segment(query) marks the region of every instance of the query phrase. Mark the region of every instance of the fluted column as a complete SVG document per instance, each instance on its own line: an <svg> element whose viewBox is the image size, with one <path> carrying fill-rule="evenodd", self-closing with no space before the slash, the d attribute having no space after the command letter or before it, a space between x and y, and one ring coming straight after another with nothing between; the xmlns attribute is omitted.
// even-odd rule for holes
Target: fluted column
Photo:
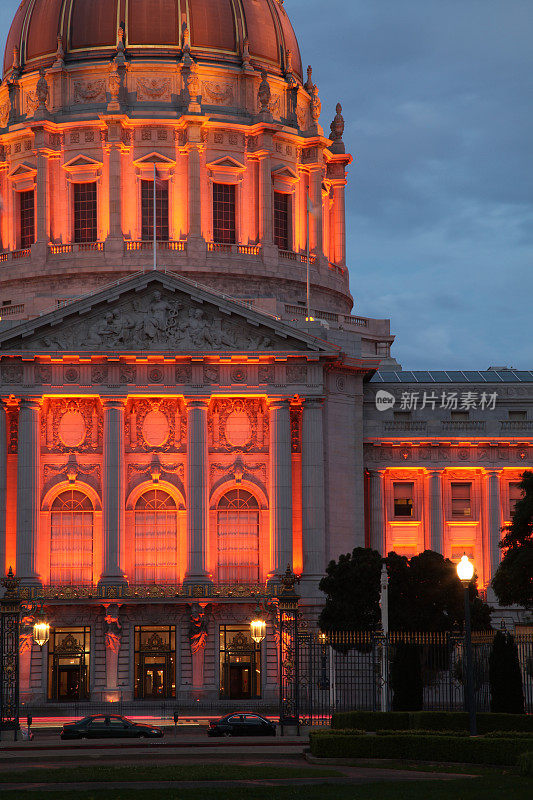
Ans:
<svg viewBox="0 0 533 800"><path fill-rule="evenodd" d="M488 484L488 539L490 574L485 579L485 584L489 584L497 569L500 563L500 556L501 552L499 545L501 534L501 522L500 489L499 472L495 470L491 470L487 472Z"/></svg>
<svg viewBox="0 0 533 800"><path fill-rule="evenodd" d="M122 239L122 210L121 163L121 154L122 148L120 144L115 144L110 146L109 159L109 235L110 239Z"/></svg>
<svg viewBox="0 0 533 800"><path fill-rule="evenodd" d="M202 237L202 211L201 198L202 192L201 181L200 154L198 146L194 145L189 148L188 167L188 203L189 215L188 226L189 236L194 237Z"/></svg>
<svg viewBox="0 0 533 800"><path fill-rule="evenodd" d="M386 549L386 532L384 516L384 470L370 471L371 483L371 544L372 548L379 551L383 556L387 556Z"/></svg>
<svg viewBox="0 0 533 800"><path fill-rule="evenodd" d="M125 405L122 399L103 400L104 432L103 461L104 465L103 508L104 563L101 581L105 583L113 583L125 581L122 567L124 563L124 522L125 500L124 459L124 417Z"/></svg>
<svg viewBox="0 0 533 800"><path fill-rule="evenodd" d="M346 265L346 259L345 202L345 192L346 180L341 181L335 181L333 188L333 203L331 227L332 227L331 238L333 245L333 250L330 254L330 260L339 265Z"/></svg>
<svg viewBox="0 0 533 800"><path fill-rule="evenodd" d="M430 546L433 551L444 554L443 527L443 515L442 492L441 480L442 474L442 470L431 470L429 473L429 491L428 495L429 503L430 537Z"/></svg>
<svg viewBox="0 0 533 800"><path fill-rule="evenodd" d="M290 423L290 406L288 400L280 400L270 403L270 510L271 532L271 563L270 578L284 573L289 563L292 567L292 469Z"/></svg>
<svg viewBox="0 0 533 800"><path fill-rule="evenodd" d="M36 237L36 242L48 244L49 238L48 222L49 204L49 172L48 157L43 151L37 151L37 165L36 184L35 207Z"/></svg>
<svg viewBox="0 0 533 800"><path fill-rule="evenodd" d="M25 584L38 584L40 580L37 563L40 507L39 498L40 446L40 402L36 399L22 399L20 403L18 434L17 485L17 542L16 549L17 557L16 572Z"/></svg>
<svg viewBox="0 0 533 800"><path fill-rule="evenodd" d="M325 498L324 465L323 410L323 402L321 398L305 399L302 415L302 504L303 526L303 563L304 577L317 582L323 576L325 568Z"/></svg>
<svg viewBox="0 0 533 800"><path fill-rule="evenodd" d="M4 401L0 399L0 575L4 576L6 569L10 566L5 564L6 556L6 521L7 499L7 446L8 442L7 429L7 416L6 407Z"/></svg>
<svg viewBox="0 0 533 800"><path fill-rule="evenodd" d="M208 431L207 424L208 404L207 400L190 400L187 405L187 540L188 560L185 580L189 582L207 582L209 578L206 567L208 522L208 502L209 496L208 473Z"/></svg>
<svg viewBox="0 0 533 800"><path fill-rule="evenodd" d="M259 196L260 212L259 216L260 224L260 240L263 245L269 245L273 243L273 196L270 154L264 154L259 161Z"/></svg>

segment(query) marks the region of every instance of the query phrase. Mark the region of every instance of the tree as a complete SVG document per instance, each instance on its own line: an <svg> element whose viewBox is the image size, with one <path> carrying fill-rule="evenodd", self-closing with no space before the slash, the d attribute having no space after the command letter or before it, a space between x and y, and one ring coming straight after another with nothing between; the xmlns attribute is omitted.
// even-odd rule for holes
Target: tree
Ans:
<svg viewBox="0 0 533 800"><path fill-rule="evenodd" d="M341 555L338 562L331 561L326 570L326 575L320 582L320 590L326 594L326 602L319 619L320 628L325 631L345 630L372 631L378 627L380 617L379 608L381 557L378 551L367 548L355 548L351 554Z"/></svg>
<svg viewBox="0 0 533 800"><path fill-rule="evenodd" d="M491 711L503 713L525 713L523 686L517 646L512 635L498 631L494 638L489 659L489 677L491 697Z"/></svg>
<svg viewBox="0 0 533 800"><path fill-rule="evenodd" d="M510 605L517 604L529 608L533 608L533 472L527 471L522 474L522 479L519 485L523 496L516 502L510 526L503 528L505 534L499 545L506 552L492 580L492 586L500 605Z"/></svg>
<svg viewBox="0 0 533 800"><path fill-rule="evenodd" d="M389 577L389 629L399 631L443 631L450 630L464 622L464 591L453 563L438 553L428 550L409 559L390 552L387 558ZM327 574L320 584L320 588L326 595L326 603L319 620L321 630L376 630L380 620L379 600L380 590L381 556L377 551L367 548L356 548L351 554L341 555L338 562L332 561L327 568ZM470 586L472 624L475 629L490 629L490 609L479 599L474 579Z"/></svg>

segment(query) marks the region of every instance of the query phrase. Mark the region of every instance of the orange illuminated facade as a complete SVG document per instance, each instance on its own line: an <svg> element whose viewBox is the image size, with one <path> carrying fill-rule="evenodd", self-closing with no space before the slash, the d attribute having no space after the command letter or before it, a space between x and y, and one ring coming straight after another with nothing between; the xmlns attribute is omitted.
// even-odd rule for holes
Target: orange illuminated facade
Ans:
<svg viewBox="0 0 533 800"><path fill-rule="evenodd" d="M283 3L278 0L116 0L22 0L9 34L0 93L0 318L0 565L19 576L26 606L21 641L21 694L26 703L128 700L193 704L217 701L273 703L278 691L278 651L271 599L288 564L301 576L302 614L314 623L323 601L317 586L329 561L363 543L409 555L429 545L454 558L461 549L473 554L482 583L487 587L496 559L496 528L509 517L520 469L531 459L526 427L501 429L464 440L468 427L444 432L425 417L406 420L376 411L373 397L378 387L399 395L391 344L390 322L353 315L345 248L345 188L349 164L340 105L327 137L320 125L320 102L310 67L304 75L297 42ZM28 633L36 603L43 601L51 624L50 642L39 651ZM252 640L249 625L260 601L268 627L262 643ZM309 266L312 320L307 320L306 281ZM153 240L154 178L156 235Z"/></svg>

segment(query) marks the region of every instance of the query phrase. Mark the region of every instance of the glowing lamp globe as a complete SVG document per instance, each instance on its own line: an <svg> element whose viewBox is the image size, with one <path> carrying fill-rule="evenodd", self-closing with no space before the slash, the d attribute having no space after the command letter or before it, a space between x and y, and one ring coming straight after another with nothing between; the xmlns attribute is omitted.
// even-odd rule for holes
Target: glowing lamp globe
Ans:
<svg viewBox="0 0 533 800"><path fill-rule="evenodd" d="M251 621L250 626L251 636L254 641L258 644L262 642L265 638L266 634L266 622L258 616L257 616Z"/></svg>
<svg viewBox="0 0 533 800"><path fill-rule="evenodd" d="M457 565L457 572L458 576L463 583L467 583L471 581L473 577L474 573L474 564L471 562L465 553Z"/></svg>
<svg viewBox="0 0 533 800"><path fill-rule="evenodd" d="M50 626L48 622L44 619L40 619L35 622L33 629L33 638L37 645L41 648L48 642L50 634Z"/></svg>

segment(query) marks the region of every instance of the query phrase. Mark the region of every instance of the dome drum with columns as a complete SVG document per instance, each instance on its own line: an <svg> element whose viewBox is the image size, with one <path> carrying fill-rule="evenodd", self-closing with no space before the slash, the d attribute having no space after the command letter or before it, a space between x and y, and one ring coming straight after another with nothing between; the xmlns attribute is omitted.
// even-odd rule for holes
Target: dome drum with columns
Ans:
<svg viewBox="0 0 533 800"><path fill-rule="evenodd" d="M9 318L22 319L153 265L153 246L145 218L150 199L141 195L155 172L165 184L163 230L158 229L157 264L287 319L305 317L306 285L307 193L316 211L309 219L312 310L332 325L363 333L370 343L369 355L391 340L385 324L350 316L353 301L349 290L345 248L345 170L351 160L342 143L343 120L338 110L329 140L318 123L321 105L310 67L304 84L299 49L283 3L276 0L192 0L117 2L69 0L28 0L20 5L8 37L0 96L0 186L2 194L0 301L10 305ZM230 199L231 230L219 231L214 209L219 185ZM23 202L33 202L34 209L20 211Z"/></svg>

